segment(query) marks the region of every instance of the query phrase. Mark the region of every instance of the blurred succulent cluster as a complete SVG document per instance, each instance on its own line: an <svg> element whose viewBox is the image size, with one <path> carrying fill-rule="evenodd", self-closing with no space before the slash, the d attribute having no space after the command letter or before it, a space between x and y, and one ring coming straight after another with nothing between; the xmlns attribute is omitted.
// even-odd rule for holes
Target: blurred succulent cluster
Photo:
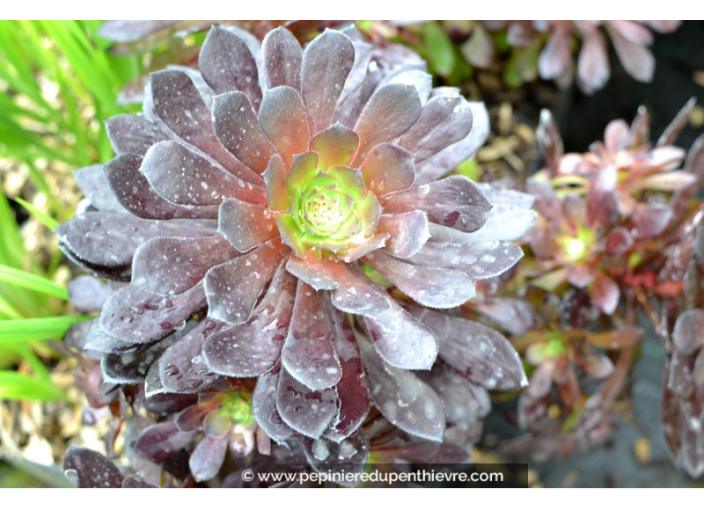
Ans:
<svg viewBox="0 0 704 510"><path fill-rule="evenodd" d="M651 82L655 68L655 59L648 48L653 42L653 31L667 33L675 31L680 25L680 21L584 20L524 20L502 21L452 20L426 23L390 22L371 22L367 28L372 35L380 39L399 40L426 48L439 74L454 79L470 74L472 69L490 69L493 74L501 76L508 85L515 87L538 78L555 81L561 86L569 85L575 78L581 90L590 94L604 87L612 74L607 41L611 42L621 64L627 73L640 82Z"/></svg>
<svg viewBox="0 0 704 510"><path fill-rule="evenodd" d="M647 317L661 339L668 357L664 387L663 430L673 459L694 477L704 470L698 427L701 419L699 351L702 344L700 308L701 279L697 256L702 236L696 234L703 213L697 195L704 172L704 137L699 137L688 154L673 145L695 103L690 100L655 143L650 142L648 111L642 108L631 125L617 119L607 126L603 142L594 142L587 154L563 154L562 141L550 113L544 110L538 132L546 167L529 180L524 189L534 197L538 218L523 239L527 256L513 269L493 281L484 281L478 298L463 307L472 313L482 315L506 331L528 366L530 384L518 399L517 424L532 433L514 441L505 450L512 453L529 451L535 459L568 455L604 441L610 434L618 399L627 387L630 367L643 333L639 317ZM506 187L523 188L517 183L506 182Z"/></svg>
<svg viewBox="0 0 704 510"><path fill-rule="evenodd" d="M287 28L275 28L260 39L235 26L217 26L209 32L199 53L198 68L176 67L152 74L146 89L142 114L112 117L106 124L116 157L107 164L79 169L75 176L87 199L76 216L56 229L64 253L89 274L112 281L109 285L87 277L72 287L73 295L103 296L101 302L85 303L86 311L103 308L93 323L75 330L71 342L85 354L86 374L81 383L96 405L109 408L113 425L112 443L124 428L132 467L154 482L236 484L236 473L255 462L282 462L322 471L347 463L362 469L369 457L465 460L481 434L482 419L489 412L489 391L511 391L528 384L518 355L503 335L460 314L458 307L475 296L478 285L511 269L524 254L516 243L535 219L530 195L477 184L462 175L445 176L476 153L489 132L484 104L467 102L455 88L435 88L421 58L402 46L369 43L357 29L327 30L303 47Z"/></svg>

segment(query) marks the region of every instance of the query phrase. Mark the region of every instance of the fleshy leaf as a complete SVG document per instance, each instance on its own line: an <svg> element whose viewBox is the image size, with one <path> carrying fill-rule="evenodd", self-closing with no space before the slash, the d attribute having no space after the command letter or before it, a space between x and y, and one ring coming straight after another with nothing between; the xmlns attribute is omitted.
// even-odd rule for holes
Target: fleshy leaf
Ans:
<svg viewBox="0 0 704 510"><path fill-rule="evenodd" d="M675 348L684 355L693 355L704 343L704 310L698 309L691 309L683 312L677 319L672 336Z"/></svg>
<svg viewBox="0 0 704 510"><path fill-rule="evenodd" d="M290 427L283 422L277 410L276 399L278 388L279 372L275 371L259 376L252 399L252 413L259 426L263 429L270 438L279 443L284 441L291 436L293 432Z"/></svg>
<svg viewBox="0 0 704 510"><path fill-rule="evenodd" d="M293 34L284 28L277 28L267 34L263 41L262 48L266 84L268 88L274 88L280 86L289 86L300 91L300 75L302 60L302 49Z"/></svg>
<svg viewBox="0 0 704 510"><path fill-rule="evenodd" d="M200 482L212 479L217 475L224 461L228 445L228 438L205 436L198 444L189 458L189 465L190 471L196 481Z"/></svg>
<svg viewBox="0 0 704 510"><path fill-rule="evenodd" d="M375 252L367 255L365 261L387 278L406 294L420 304L434 308L454 308L464 303L476 295L475 290L475 282L468 274L457 270L433 267L420 266L394 258L381 252Z"/></svg>
<svg viewBox="0 0 704 510"><path fill-rule="evenodd" d="M213 125L215 133L224 147L239 160L257 173L262 174L267 167L274 152L274 148L260 127L257 115L250 101L244 93L235 90L215 97L213 108Z"/></svg>
<svg viewBox="0 0 704 510"><path fill-rule="evenodd" d="M239 252L245 252L274 238L280 236L273 216L267 207L253 204L234 199L227 199L221 203L218 219L218 230Z"/></svg>
<svg viewBox="0 0 704 510"><path fill-rule="evenodd" d="M301 86L302 94L307 110L312 134L317 134L331 125L336 104L344 87L345 82L354 63L355 49L348 37L341 33L333 30L326 30L322 35L314 39L305 49L303 56L301 74Z"/></svg>
<svg viewBox="0 0 704 510"><path fill-rule="evenodd" d="M186 220L152 221L141 219L130 215L96 212L89 212L71 219L58 227L55 231L61 243L66 246L79 258L95 265L115 267L130 264L135 252L140 244L155 237L175 235L196 236L208 236L216 233L213 222L207 220L191 221Z"/></svg>
<svg viewBox="0 0 704 510"><path fill-rule="evenodd" d="M407 132L419 120L422 109L421 101L415 88L411 85L395 84L390 84L381 87L372 95L361 114L354 130L360 137L360 146L354 161L357 166L361 163L372 148L381 143L390 142Z"/></svg>
<svg viewBox="0 0 704 510"><path fill-rule="evenodd" d="M198 206L218 206L224 198L232 197L251 203L265 204L265 197L262 190L216 166L205 158L191 151L181 144L173 141L167 141L154 144L146 154L140 169L156 192L164 198L176 204Z"/></svg>
<svg viewBox="0 0 704 510"><path fill-rule="evenodd" d="M528 384L520 358L510 343L502 336L491 329L469 320L413 307L411 311L419 320L434 331L437 336L440 348L440 357L450 366L473 382L490 390L507 391L523 387Z"/></svg>
<svg viewBox="0 0 704 510"><path fill-rule="evenodd" d="M251 315L258 298L265 287L278 264L285 256L288 251L282 244L279 239L274 239L247 253L210 270L205 277L205 292L208 300L209 310L209 317L236 325L247 321Z"/></svg>
<svg viewBox="0 0 704 510"><path fill-rule="evenodd" d="M204 278L208 270L215 266L240 255L223 236L210 236L199 238L188 238L162 237L150 240L142 244L135 253L133 264L133 273L132 284L144 290L159 295L170 295L181 294L194 286Z"/></svg>
<svg viewBox="0 0 704 510"><path fill-rule="evenodd" d="M323 311L321 294L299 279L291 323L282 352L282 363L288 373L309 388L313 390L321 390L334 386L341 378L341 368L330 337L330 333Z"/></svg>
<svg viewBox="0 0 704 510"><path fill-rule="evenodd" d="M78 186L94 208L100 211L127 214L127 212L117 199L111 189L108 181L103 169L103 165L93 165L74 170L74 177Z"/></svg>
<svg viewBox="0 0 704 510"><path fill-rule="evenodd" d="M172 453L176 452L185 447L190 443L194 435L192 432L181 432L173 423L167 422L153 425L143 430L134 447L138 452L155 462L163 462L167 460Z"/></svg>
<svg viewBox="0 0 704 510"><path fill-rule="evenodd" d="M292 274L312 287L316 290L332 290L338 288L339 285L335 277L338 263L329 259L319 259L312 255L303 258L294 256L289 259L286 266L287 270Z"/></svg>
<svg viewBox="0 0 704 510"><path fill-rule="evenodd" d="M478 242L466 245L441 242L435 242L431 240L426 243L420 251L409 259L410 263L433 267L450 268L466 272L475 279L487 279L501 274L515 265L523 255L522 249L517 245L509 242L491 241ZM431 239L435 238L435 229L431 228Z"/></svg>
<svg viewBox="0 0 704 510"><path fill-rule="evenodd" d="M290 168L293 161L293 156L307 151L310 135L306 110L299 92L291 87L284 86L266 90L259 113L259 122L263 131L279 152Z"/></svg>
<svg viewBox="0 0 704 510"><path fill-rule="evenodd" d="M413 435L441 443L445 426L445 422L442 404L439 398L432 388L415 376L412 372L392 367L385 364L366 340L358 336L358 343L366 371L370 394L376 406L384 417L397 427Z"/></svg>
<svg viewBox="0 0 704 510"><path fill-rule="evenodd" d="M176 342L165 351L159 361L159 375L164 388L168 391L179 393L195 393L212 385L219 380L220 376L212 372L207 365L201 353L203 344L208 338L226 327L225 323L206 319L181 339Z"/></svg>
<svg viewBox="0 0 704 510"><path fill-rule="evenodd" d="M269 208L273 211L284 211L289 208L291 200L286 190L286 179L287 169L282 159L279 155L274 155L270 161L266 171L262 174L266 184L266 188L268 204Z"/></svg>
<svg viewBox="0 0 704 510"><path fill-rule="evenodd" d="M255 107L259 107L262 97L259 81L257 63L248 46L236 33L224 27L213 26L205 40L199 56L199 68L202 75L205 80L218 95L235 90L245 93Z"/></svg>
<svg viewBox="0 0 704 510"><path fill-rule="evenodd" d="M438 342L433 332L408 314L405 310L391 300L391 309L379 317L373 318L365 317L363 320L370 339L378 353L386 362L395 367L411 370L427 370L431 368L436 359L438 352Z"/></svg>
<svg viewBox="0 0 704 510"><path fill-rule="evenodd" d="M289 274L282 263L275 272L265 296L255 309L251 317L246 323L229 328L213 335L204 343L203 354L208 365L214 372L231 377L254 377L270 371L279 359L292 316L296 286L296 279Z"/></svg>
<svg viewBox="0 0 704 510"><path fill-rule="evenodd" d="M87 448L70 445L63 462L63 468L66 475L78 488L119 488L122 486L123 476L117 468L111 461L101 454Z"/></svg>
<svg viewBox="0 0 704 510"><path fill-rule="evenodd" d="M453 176L436 182L389 195L384 205L384 213L400 213L418 210L426 212L431 222L454 228L463 232L472 232L477 230L485 223L491 208L491 204L481 190L468 178L460 176Z"/></svg>
<svg viewBox="0 0 704 510"><path fill-rule="evenodd" d="M413 185L415 176L415 156L406 150L390 143L384 143L376 146L368 153L361 165L361 169L367 188L379 195L408 189Z"/></svg>
<svg viewBox="0 0 704 510"><path fill-rule="evenodd" d="M115 158L103 168L111 188L120 204L131 213L142 218L149 219L166 220L176 218L217 218L217 206L200 206L180 205L169 201L158 194L151 186L145 175L139 171L143 161L140 156L125 154Z"/></svg>
<svg viewBox="0 0 704 510"><path fill-rule="evenodd" d="M367 415L370 405L366 384L363 376L364 372L354 333L349 319L341 312L335 309L327 296L323 300L323 307L330 331L332 336L332 340L342 368L342 376L336 386L336 390L340 404L337 414L325 436L338 442L353 433L361 424Z"/></svg>
<svg viewBox="0 0 704 510"><path fill-rule="evenodd" d="M232 173L250 183L261 184L261 178L225 150L218 140L213 129L213 120L210 111L190 77L182 71L168 70L158 72L151 75L151 82L154 111L162 122L181 139L191 144L210 156Z"/></svg>
<svg viewBox="0 0 704 510"><path fill-rule="evenodd" d="M349 313L361 315L368 317L378 317L391 309L391 299L386 292L381 289L375 284L359 269L351 266L341 266L335 276L340 287L332 292L332 303L339 310Z"/></svg>
<svg viewBox="0 0 704 510"><path fill-rule="evenodd" d="M430 236L427 216L423 212L417 211L411 211L411 212L393 215L382 215L379 221L377 232L383 234L389 234L384 250L399 258L409 258L418 253Z"/></svg>
<svg viewBox="0 0 704 510"><path fill-rule="evenodd" d="M124 339L134 344L145 344L163 338L205 305L205 297L202 285L197 285L188 291L177 296L169 297L163 297L145 291L133 286L126 287L115 292L106 303L99 320L102 328L107 334L118 339Z"/></svg>
<svg viewBox="0 0 704 510"><path fill-rule="evenodd" d="M472 111L464 97L437 97L433 98L425 104L418 122L399 140L398 144L416 155L416 162L420 163L449 146L465 138L469 133L472 126L473 118Z"/></svg>
<svg viewBox="0 0 704 510"><path fill-rule="evenodd" d="M117 155L124 154L131 154L144 155L151 146L156 143L167 139L166 135L159 129L157 125L142 116L127 114L123 114L109 118L105 123L108 135L114 150Z"/></svg>
<svg viewBox="0 0 704 510"><path fill-rule="evenodd" d="M327 428L337 413L337 397L334 389L330 388L319 391L312 390L294 379L283 367L279 374L278 388L276 400L278 411L283 421L291 428L308 437L318 439Z"/></svg>
<svg viewBox="0 0 704 510"><path fill-rule="evenodd" d="M324 170L336 166L348 166L351 162L356 152L359 145L359 137L355 132L345 127L338 123L322 131L310 140L309 150L319 153L319 167Z"/></svg>

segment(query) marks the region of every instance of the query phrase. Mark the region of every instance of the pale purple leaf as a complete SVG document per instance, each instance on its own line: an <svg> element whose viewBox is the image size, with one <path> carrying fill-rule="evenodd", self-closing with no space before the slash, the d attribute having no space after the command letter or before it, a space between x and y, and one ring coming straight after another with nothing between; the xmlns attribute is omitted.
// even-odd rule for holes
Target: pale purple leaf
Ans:
<svg viewBox="0 0 704 510"><path fill-rule="evenodd" d="M266 294L254 310L252 316L246 323L235 326L214 334L204 343L203 354L208 365L214 372L231 377L254 377L270 371L279 360L292 316L296 286L296 279L289 274L282 263L274 274Z"/></svg>
<svg viewBox="0 0 704 510"><path fill-rule="evenodd" d="M241 324L249 319L259 296L266 286L280 261L285 257L289 250L283 245L279 239L274 239L243 255L227 262L210 270L205 277L205 293L207 297L209 308L209 316L214 319L235 324Z"/></svg>
<svg viewBox="0 0 704 510"><path fill-rule="evenodd" d="M270 438L279 443L284 442L293 432L282 420L278 412L276 404L276 398L278 390L279 371L275 371L259 376L252 398L252 413L259 426L263 429Z"/></svg>
<svg viewBox="0 0 704 510"><path fill-rule="evenodd" d="M233 175L177 142L168 141L155 144L148 151L141 165L140 170L157 193L167 200L181 205L204 206L219 206L224 198L232 197L251 203L265 204L266 200L263 190Z"/></svg>
<svg viewBox="0 0 704 510"><path fill-rule="evenodd" d="M189 465L190 471L196 482L202 482L214 478L218 473L224 461L227 452L228 438L222 438L205 436L198 444L189 458Z"/></svg>
<svg viewBox="0 0 704 510"><path fill-rule="evenodd" d="M672 336L675 348L684 355L693 355L704 343L704 310L698 309L685 310L677 319Z"/></svg>
<svg viewBox="0 0 704 510"><path fill-rule="evenodd" d="M293 156L307 151L310 137L307 115L300 92L290 87L282 86L266 90L259 113L259 122L262 130L283 157L289 167L293 164Z"/></svg>
<svg viewBox="0 0 704 510"><path fill-rule="evenodd" d="M302 51L300 45L292 33L284 28L277 28L266 35L262 44L263 64L267 88L274 88L280 86L289 86L300 91L300 77L302 58Z"/></svg>
<svg viewBox="0 0 704 510"><path fill-rule="evenodd" d="M98 452L82 447L74 445L70 445L63 461L63 469L69 479L75 484L77 488L120 488L122 485L123 477L118 468L107 458Z"/></svg>
<svg viewBox="0 0 704 510"><path fill-rule="evenodd" d="M283 421L294 430L308 437L318 439L328 427L337 413L337 397L334 388L317 391L312 390L299 382L284 369L282 368L279 374L278 388L276 400L278 411Z"/></svg>
<svg viewBox="0 0 704 510"><path fill-rule="evenodd" d="M491 204L481 190L468 178L461 176L453 176L445 179L397 193L388 196L386 201L383 205L385 213L401 213L416 210L420 210L427 213L431 222L450 227L465 232L472 232L477 230L485 223L491 208Z"/></svg>
<svg viewBox="0 0 704 510"><path fill-rule="evenodd" d="M493 330L476 322L465 319L413 307L411 311L419 320L436 333L440 348L440 357L450 366L474 383L493 391L508 391L524 387L527 381L520 358L508 340Z"/></svg>
<svg viewBox="0 0 704 510"><path fill-rule="evenodd" d="M365 255L365 261L387 278L406 294L414 300L422 305L434 308L453 308L461 305L476 295L474 279L466 273L458 270L417 265L397 259L382 252L376 252Z"/></svg>
<svg viewBox="0 0 704 510"><path fill-rule="evenodd" d="M398 214L382 215L378 224L377 232L383 234L388 234L389 237L386 243L384 250L397 257L406 259L413 256L420 250L430 237L430 233L426 214L420 211L413 211L406 213Z"/></svg>
<svg viewBox="0 0 704 510"><path fill-rule="evenodd" d="M367 155L363 161L360 168L367 188L380 195L408 189L413 185L415 177L415 156L406 150L390 143L382 143L373 148Z"/></svg>
<svg viewBox="0 0 704 510"><path fill-rule="evenodd" d="M364 365L366 369L366 376L372 399L381 413L387 420L400 429L413 435L441 443L445 425L443 407L439 397L431 387L416 377L412 372L396 368L385 364L366 339L359 338L358 343Z"/></svg>
<svg viewBox="0 0 704 510"><path fill-rule="evenodd" d="M268 207L250 203L230 198L221 203L218 219L218 230L239 252L245 252L279 236L273 216Z"/></svg>
<svg viewBox="0 0 704 510"><path fill-rule="evenodd" d="M225 148L239 160L258 174L264 173L274 152L274 148L260 126L256 113L252 104L245 94L235 90L215 97L213 109L213 123L215 134Z"/></svg>
<svg viewBox="0 0 704 510"><path fill-rule="evenodd" d="M114 150L117 155L124 154L134 154L143 156L152 145L160 141L166 140L167 136L159 129L158 125L139 115L123 114L108 118L105 123L109 139Z"/></svg>
<svg viewBox="0 0 704 510"><path fill-rule="evenodd" d="M152 239L140 245L135 254L133 262L133 270L132 285L152 293L163 296L181 294L199 283L211 268L240 255L224 237L217 235L198 238L164 237Z"/></svg>
<svg viewBox="0 0 704 510"><path fill-rule="evenodd" d="M309 388L316 390L322 390L335 385L341 378L341 368L331 339L331 335L322 309L322 294L299 279L291 322L281 356L283 365L290 375Z"/></svg>
<svg viewBox="0 0 704 510"><path fill-rule="evenodd" d="M331 126L336 104L344 88L346 80L354 64L355 49L348 36L333 30L326 30L322 35L314 39L305 49L303 56L301 72L301 86L302 94L307 110L312 134L316 134Z"/></svg>

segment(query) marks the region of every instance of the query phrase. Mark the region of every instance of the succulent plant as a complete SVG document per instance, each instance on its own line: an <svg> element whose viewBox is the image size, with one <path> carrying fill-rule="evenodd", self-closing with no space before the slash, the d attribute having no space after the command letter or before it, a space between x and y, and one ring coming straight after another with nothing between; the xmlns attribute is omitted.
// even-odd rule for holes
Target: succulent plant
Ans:
<svg viewBox="0 0 704 510"><path fill-rule="evenodd" d="M353 29L326 31L302 49L294 36L282 27L268 33L261 44L252 35L232 27L215 27L209 32L199 57L200 73L183 67L152 74L142 115L121 115L106 123L117 156L107 165L80 169L75 175L91 206L57 229L63 251L93 275L131 283L113 292L86 337L84 348L104 353L102 367L105 379L117 384L144 384L148 405L183 409L184 395L204 392L236 378L257 378L252 397L252 416L267 436L280 443L295 435L338 443L358 437L372 403L388 421L409 434L432 441L443 442L447 424L481 423L486 390L512 390L526 383L520 360L505 338L486 327L455 315L421 308L450 309L474 297L476 281L496 276L513 266L523 254L514 242L534 221L530 197L520 193L501 193L457 175L438 180L474 154L488 132L486 112L481 104L467 102L456 89L434 88L421 60L409 50L394 46L373 47ZM466 397L447 408L448 387ZM225 409L200 400L194 409ZM465 443L476 436L476 428L464 432ZM220 448L229 428L213 439Z"/></svg>
<svg viewBox="0 0 704 510"><path fill-rule="evenodd" d="M512 50L509 65L522 81L530 81L539 76L543 79L567 83L571 82L574 71L573 54L576 48L580 48L576 64L577 83L584 92L591 93L604 87L610 76L610 67L605 32L608 36L626 72L639 81L651 82L656 62L648 47L654 40L650 29L666 34L679 28L679 21L640 21L622 20L600 21L572 20L499 21L475 22L472 26L471 36L461 48L470 65L486 67L492 63L498 50L491 35L499 31L505 33L506 43Z"/></svg>

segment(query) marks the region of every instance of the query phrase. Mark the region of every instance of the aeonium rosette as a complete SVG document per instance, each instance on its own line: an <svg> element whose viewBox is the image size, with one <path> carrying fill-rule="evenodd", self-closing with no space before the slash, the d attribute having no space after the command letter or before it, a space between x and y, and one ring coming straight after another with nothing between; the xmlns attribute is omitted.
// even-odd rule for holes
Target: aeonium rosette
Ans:
<svg viewBox="0 0 704 510"><path fill-rule="evenodd" d="M494 209L484 190L460 175L436 180L473 155L488 131L486 112L481 104L468 103L456 89L434 88L420 58L402 47L372 47L354 30L327 30L303 49L286 29L272 30L261 43L242 30L215 27L210 33L200 53L200 72L178 67L152 74L143 114L116 116L106 124L117 155L107 166L81 169L76 176L93 207L57 229L65 253L94 275L131 282L111 296L89 334L86 347L107 353L102 368L113 376L136 357L149 355L140 372L150 386L172 393L200 392L223 378L258 377L251 408L258 425L279 442L296 432L311 438L327 437L339 441L356 432L373 403L388 420L409 433L435 441L442 441L446 413L434 388L409 370L429 370L440 356L462 384L506 391L526 383L518 356L505 339L489 329L465 319L403 305L385 290L393 285L418 304L434 308L454 308L474 296L475 281L502 273L523 255L513 241L529 227L534 215L525 194L508 195ZM186 332L178 328L193 316L199 321Z"/></svg>

